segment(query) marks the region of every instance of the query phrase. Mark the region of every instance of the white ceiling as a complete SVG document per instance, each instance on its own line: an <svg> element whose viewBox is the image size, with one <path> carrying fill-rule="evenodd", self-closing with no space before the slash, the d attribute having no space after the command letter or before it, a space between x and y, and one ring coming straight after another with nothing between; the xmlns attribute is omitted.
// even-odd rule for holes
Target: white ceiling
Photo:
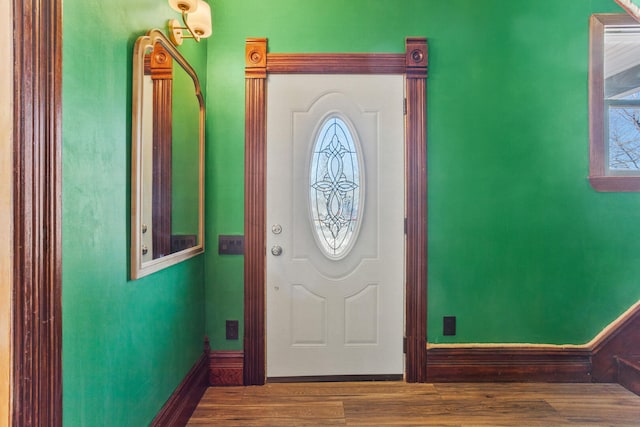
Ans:
<svg viewBox="0 0 640 427"><path fill-rule="evenodd" d="M619 73L632 67L640 64L640 25L636 27L615 27L607 28L605 34L604 77L606 78Z"/></svg>

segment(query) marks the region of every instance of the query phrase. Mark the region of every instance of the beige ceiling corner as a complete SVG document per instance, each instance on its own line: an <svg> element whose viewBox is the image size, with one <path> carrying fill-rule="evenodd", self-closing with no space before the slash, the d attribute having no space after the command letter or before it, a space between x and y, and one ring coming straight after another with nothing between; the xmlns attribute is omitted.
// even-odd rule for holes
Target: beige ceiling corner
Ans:
<svg viewBox="0 0 640 427"><path fill-rule="evenodd" d="M640 0L614 0L622 7L632 16L637 20L640 21Z"/></svg>

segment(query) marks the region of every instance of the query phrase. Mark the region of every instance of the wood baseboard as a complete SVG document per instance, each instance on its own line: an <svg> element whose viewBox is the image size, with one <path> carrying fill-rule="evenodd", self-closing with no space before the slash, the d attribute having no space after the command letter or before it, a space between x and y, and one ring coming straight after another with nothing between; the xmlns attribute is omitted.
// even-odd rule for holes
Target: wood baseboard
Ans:
<svg viewBox="0 0 640 427"><path fill-rule="evenodd" d="M611 383L618 382L618 358L630 360L640 354L640 302L638 302L609 326L590 343L580 346L494 345L432 345L427 350L427 382L473 382L506 381L531 382L535 381L550 382L588 382Z"/></svg>
<svg viewBox="0 0 640 427"><path fill-rule="evenodd" d="M588 349L545 347L470 347L430 348L427 352L427 382L506 382L510 381L529 382L591 382L590 372L591 366L590 359L591 353Z"/></svg>
<svg viewBox="0 0 640 427"><path fill-rule="evenodd" d="M212 386L239 386L243 385L244 351L211 351L209 355L209 384Z"/></svg>
<svg viewBox="0 0 640 427"><path fill-rule="evenodd" d="M633 307L619 319L615 321L609 329L602 336L595 340L592 346L593 358L593 373L592 371L593 382L616 382L618 366L615 358L624 358L629 360L635 356L640 354L640 302Z"/></svg>
<svg viewBox="0 0 640 427"><path fill-rule="evenodd" d="M635 356L633 359L629 360L622 358L617 358L618 366L617 381L623 386L635 394L640 395L640 356Z"/></svg>
<svg viewBox="0 0 640 427"><path fill-rule="evenodd" d="M632 307L591 342L582 346L496 345L441 345L428 347L426 360L426 382L596 382L613 383L618 381L617 375L618 369L616 358L627 358L640 354L640 302ZM216 386L223 385L243 385L244 351L214 351L209 354L209 383Z"/></svg>
<svg viewBox="0 0 640 427"><path fill-rule="evenodd" d="M208 353L205 349L205 351L170 397L151 423L150 427L172 427L185 426L208 386Z"/></svg>

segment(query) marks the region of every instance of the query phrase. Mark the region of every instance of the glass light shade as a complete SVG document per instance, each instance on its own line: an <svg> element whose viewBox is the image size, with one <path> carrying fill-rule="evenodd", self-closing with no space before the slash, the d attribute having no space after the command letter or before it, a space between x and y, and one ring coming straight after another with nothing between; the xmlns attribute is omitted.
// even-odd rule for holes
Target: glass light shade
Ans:
<svg viewBox="0 0 640 427"><path fill-rule="evenodd" d="M195 13L189 13L186 19L190 28L200 37L205 38L209 37L212 33L212 27L211 12L209 4L201 0L198 0L198 6Z"/></svg>
<svg viewBox="0 0 640 427"><path fill-rule="evenodd" d="M200 2L197 0L168 0L171 7L178 12L192 13L196 12Z"/></svg>

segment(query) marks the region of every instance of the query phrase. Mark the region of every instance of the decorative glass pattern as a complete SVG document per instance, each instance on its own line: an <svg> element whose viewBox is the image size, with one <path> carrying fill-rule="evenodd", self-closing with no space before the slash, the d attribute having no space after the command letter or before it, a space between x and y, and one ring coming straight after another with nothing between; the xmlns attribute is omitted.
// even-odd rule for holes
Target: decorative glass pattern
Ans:
<svg viewBox="0 0 640 427"><path fill-rule="evenodd" d="M346 255L355 241L361 218L362 190L360 157L353 136L344 120L333 115L324 121L316 138L311 158L309 191L312 226L321 249L330 258L339 259Z"/></svg>

